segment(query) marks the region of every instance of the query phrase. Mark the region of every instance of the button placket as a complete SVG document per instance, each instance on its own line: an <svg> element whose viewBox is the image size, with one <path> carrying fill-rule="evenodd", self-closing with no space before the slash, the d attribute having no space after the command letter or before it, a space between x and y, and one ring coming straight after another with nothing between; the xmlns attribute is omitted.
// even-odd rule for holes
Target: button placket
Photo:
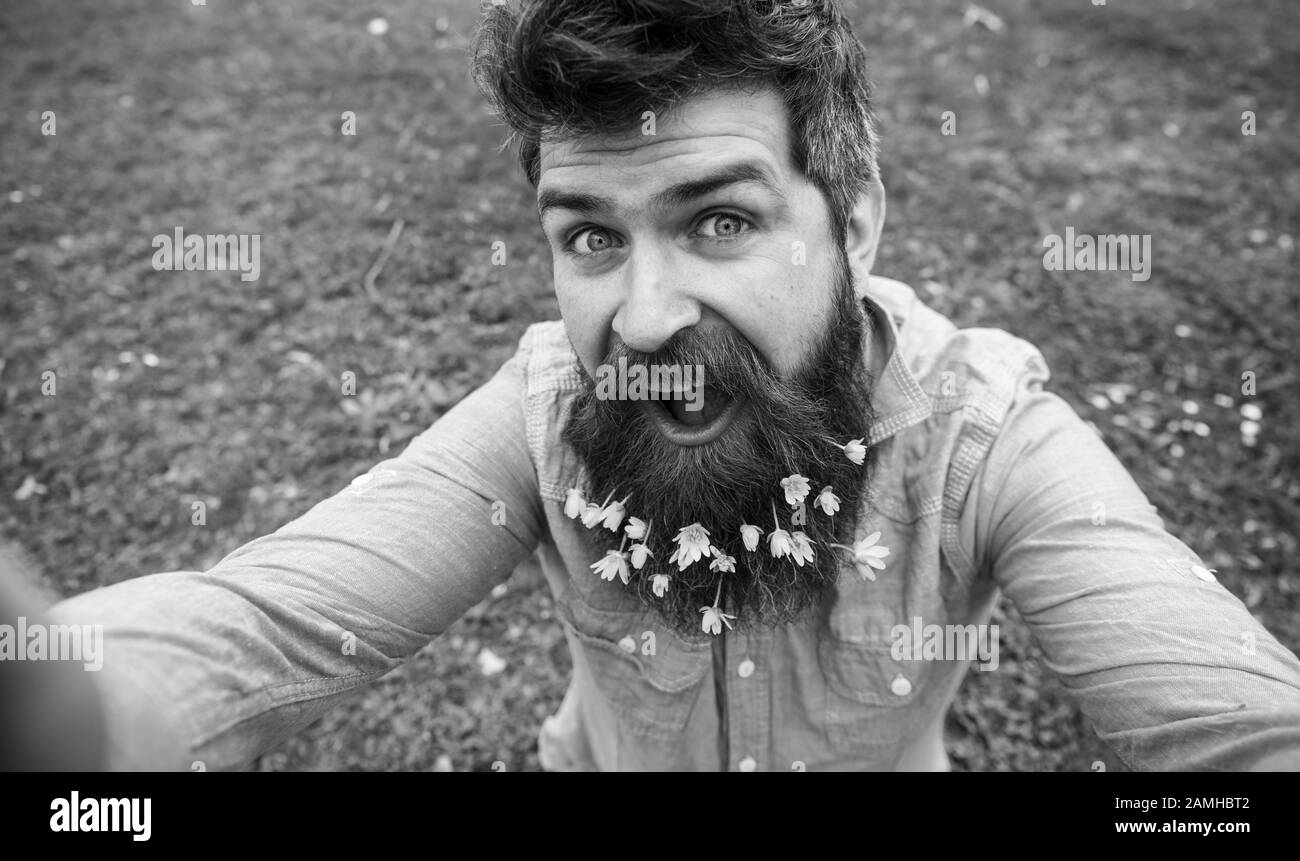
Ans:
<svg viewBox="0 0 1300 861"><path fill-rule="evenodd" d="M768 678L761 670L755 656L761 658L771 646L764 631L756 630L745 636L736 631L728 645L730 653L727 684L730 709L729 717L730 743L735 768L742 771L755 771L770 748L769 704L770 687Z"/></svg>

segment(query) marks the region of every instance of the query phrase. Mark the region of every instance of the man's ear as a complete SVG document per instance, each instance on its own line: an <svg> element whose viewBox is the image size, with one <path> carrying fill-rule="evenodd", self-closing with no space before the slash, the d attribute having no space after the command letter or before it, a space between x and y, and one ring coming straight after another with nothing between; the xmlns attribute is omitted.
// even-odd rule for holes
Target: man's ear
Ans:
<svg viewBox="0 0 1300 861"><path fill-rule="evenodd" d="M885 218L885 190L878 175L873 178L869 187L861 194L847 224L846 235L846 252L850 265L860 278L865 278L873 268Z"/></svg>

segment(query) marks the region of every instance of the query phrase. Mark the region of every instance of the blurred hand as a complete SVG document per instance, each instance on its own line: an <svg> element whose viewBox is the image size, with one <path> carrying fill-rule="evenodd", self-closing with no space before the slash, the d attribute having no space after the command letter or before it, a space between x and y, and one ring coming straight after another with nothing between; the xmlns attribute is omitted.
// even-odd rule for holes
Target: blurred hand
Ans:
<svg viewBox="0 0 1300 861"><path fill-rule="evenodd" d="M0 771L81 771L102 770L106 764L104 727L99 697L93 676L80 661L22 660L9 659L23 653L25 644L17 643L18 618L24 616L27 626L49 624L44 615L46 605L28 585L32 580L10 548L0 545L0 627L0 637L8 640L0 646Z"/></svg>

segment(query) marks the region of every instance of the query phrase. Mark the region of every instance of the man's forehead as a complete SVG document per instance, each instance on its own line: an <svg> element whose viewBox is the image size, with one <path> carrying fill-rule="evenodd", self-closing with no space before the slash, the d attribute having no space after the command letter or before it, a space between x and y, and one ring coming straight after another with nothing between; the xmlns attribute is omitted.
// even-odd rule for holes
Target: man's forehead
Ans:
<svg viewBox="0 0 1300 861"><path fill-rule="evenodd" d="M567 187L594 173L636 184L657 179L661 185L681 176L681 172L744 159L764 165L774 180L785 181L793 169L790 153L788 116L784 103L773 89L745 90L730 88L709 91L688 99L659 114L631 128L543 143L540 150L538 191L561 184Z"/></svg>

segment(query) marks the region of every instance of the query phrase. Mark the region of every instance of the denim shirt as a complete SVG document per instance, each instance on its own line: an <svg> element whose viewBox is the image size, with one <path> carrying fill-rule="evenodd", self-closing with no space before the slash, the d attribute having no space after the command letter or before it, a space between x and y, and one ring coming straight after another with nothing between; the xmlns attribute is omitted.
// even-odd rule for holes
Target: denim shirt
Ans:
<svg viewBox="0 0 1300 861"><path fill-rule="evenodd" d="M542 763L556 769L831 770L945 769L943 719L970 662L893 649L895 625L986 625L1001 591L1008 596L1104 741L1132 768L1300 768L1300 660L1271 636L1188 548L1166 532L1155 510L1095 432L1058 397L1042 390L1049 373L1036 348L998 329L958 329L897 281L875 277L857 291L876 322L874 423L868 441L880 448L856 532L889 549L882 571L843 564L832 596L804 622L703 638L680 638L616 583L599 579L577 522L562 513L567 489L582 484L582 467L560 439L569 403L581 385L575 358L560 321L532 325L500 371L409 445L291 523L234 551L209 571L140 576L57 604L55 619L105 625L105 658L102 678L114 767L237 767L317 718L352 690L383 675L445 630L532 553L540 562L573 656L573 677L562 707L538 735ZM180 744L172 751L131 727L161 718Z"/></svg>

